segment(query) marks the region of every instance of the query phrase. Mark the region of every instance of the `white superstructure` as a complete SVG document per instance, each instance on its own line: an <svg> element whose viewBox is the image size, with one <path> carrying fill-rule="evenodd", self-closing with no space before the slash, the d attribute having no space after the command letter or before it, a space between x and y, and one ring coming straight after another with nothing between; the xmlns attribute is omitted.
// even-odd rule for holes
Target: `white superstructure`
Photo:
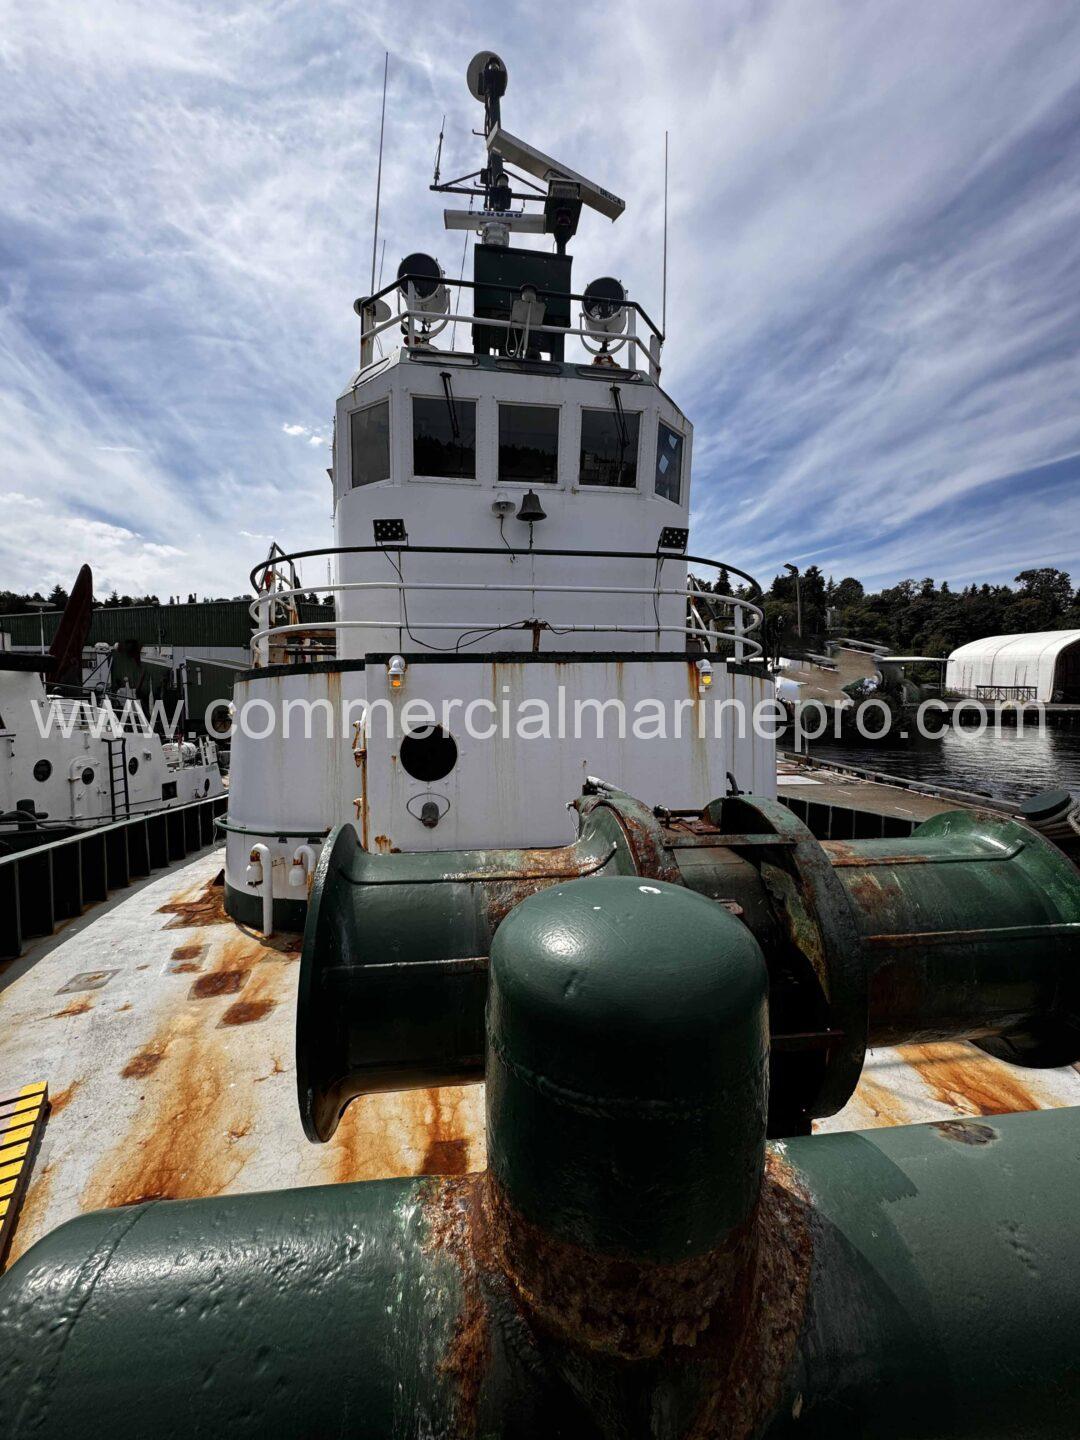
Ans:
<svg viewBox="0 0 1080 1440"><path fill-rule="evenodd" d="M254 668L235 685L226 878L230 913L254 920L272 895L279 924L297 924L318 847L331 825L351 823L369 849L406 850L558 845L573 837L566 804L593 774L655 804L696 807L736 786L775 795L774 738L750 719L774 693L754 633L760 622L755 583L732 565L686 556L693 426L659 384L662 337L618 281L605 277L575 293L566 247L584 203L615 219L623 202L515 138L510 158L548 185L539 195L516 189L499 112L506 70L487 53L470 67L470 89L485 103L488 164L481 173L483 210L446 212L448 227L477 229L473 281L449 281L431 256L409 255L383 293L358 300L362 362L337 401L333 463L334 546L315 561L334 565L332 649L289 613L290 602L304 592L293 566L315 556L276 554L256 570ZM704 592L726 568L746 582L730 597ZM555 253L510 244L517 233L546 235Z"/></svg>

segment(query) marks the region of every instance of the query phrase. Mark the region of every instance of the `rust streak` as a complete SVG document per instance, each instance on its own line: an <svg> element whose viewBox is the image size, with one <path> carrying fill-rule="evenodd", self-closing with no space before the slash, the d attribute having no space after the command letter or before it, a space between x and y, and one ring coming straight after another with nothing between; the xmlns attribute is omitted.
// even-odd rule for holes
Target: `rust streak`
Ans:
<svg viewBox="0 0 1080 1440"><path fill-rule="evenodd" d="M52 1119L69 1106L82 1084L82 1080L75 1080L62 1090L54 1092L50 1091L49 1098L49 1104L48 1119Z"/></svg>
<svg viewBox="0 0 1080 1440"><path fill-rule="evenodd" d="M71 1002L64 1008L51 1014L48 1018L56 1019L77 1017L92 1011L94 1007L91 1001L85 997Z"/></svg>
<svg viewBox="0 0 1080 1440"><path fill-rule="evenodd" d="M253 1153L251 1099L247 1086L236 1085L236 1065L218 1027L233 1008L250 1005L250 1018L260 1018L278 1003L274 990L291 971L280 963L282 954L240 930L226 937L215 952L211 968L198 977L192 988L204 1000L245 990L244 998L224 1011L212 1003L187 1006L172 1016L129 1063L125 1071L133 1078L154 1077L142 1097L130 1130L98 1164L80 1199L81 1209L108 1208L164 1198L190 1198L215 1195L229 1189ZM282 1073L277 1060L271 1073Z"/></svg>
<svg viewBox="0 0 1080 1440"><path fill-rule="evenodd" d="M276 1001L271 999L249 999L233 1003L225 1012L219 1023L224 1026L238 1026L256 1022L265 1018L276 1007Z"/></svg>
<svg viewBox="0 0 1080 1440"><path fill-rule="evenodd" d="M189 993L189 999L201 999L236 993L245 985L250 971L237 969L234 970L217 970L213 973L201 976L194 982Z"/></svg>
<svg viewBox="0 0 1080 1440"><path fill-rule="evenodd" d="M896 1048L903 1059L914 1068L937 1100L962 1114L985 1116L1053 1108L1054 1101L1042 1102L1004 1065L964 1044L938 1044L934 1045L904 1045Z"/></svg>
<svg viewBox="0 0 1080 1440"><path fill-rule="evenodd" d="M468 1170L468 1140L457 1134L457 1106L444 1102L444 1092L436 1087L423 1092L430 1107L431 1118L427 1125L428 1140L419 1173L426 1175L441 1174L461 1175Z"/></svg>
<svg viewBox="0 0 1080 1440"><path fill-rule="evenodd" d="M207 949L206 945L198 942L192 942L175 946L171 953L171 959L175 961L187 961L201 959Z"/></svg>
<svg viewBox="0 0 1080 1440"><path fill-rule="evenodd" d="M286 1073L278 1056L273 1056L271 1068L266 1075L260 1075L255 1077L254 1083L262 1083L276 1076Z"/></svg>
<svg viewBox="0 0 1080 1440"><path fill-rule="evenodd" d="M171 914L176 917L164 926L166 930L231 923L224 909L224 871L209 881L180 892L159 908L158 913Z"/></svg>
<svg viewBox="0 0 1080 1440"><path fill-rule="evenodd" d="M204 1024L187 1012L167 1025L145 1050L144 1055L160 1054L153 1086L143 1097L131 1129L98 1164L80 1198L80 1209L110 1208L164 1198L190 1198L219 1194L230 1186L249 1157L248 1146L227 1143L229 1135L251 1125L243 1088L230 1085L235 1073L226 1054L208 1038Z"/></svg>
<svg viewBox="0 0 1080 1440"><path fill-rule="evenodd" d="M860 1080L853 1097L854 1104L861 1107L872 1115L877 1124L883 1126L901 1126L911 1123L912 1117L898 1097L886 1087L864 1076Z"/></svg>
<svg viewBox="0 0 1080 1440"><path fill-rule="evenodd" d="M484 1159L483 1094L480 1086L463 1086L370 1095L353 1101L343 1117L328 1154L330 1178L337 1183L436 1173L460 1174L479 1168Z"/></svg>
<svg viewBox="0 0 1080 1440"><path fill-rule="evenodd" d="M120 1072L123 1078L145 1078L156 1070L164 1058L166 1049L161 1049L147 1049L138 1053L131 1058Z"/></svg>

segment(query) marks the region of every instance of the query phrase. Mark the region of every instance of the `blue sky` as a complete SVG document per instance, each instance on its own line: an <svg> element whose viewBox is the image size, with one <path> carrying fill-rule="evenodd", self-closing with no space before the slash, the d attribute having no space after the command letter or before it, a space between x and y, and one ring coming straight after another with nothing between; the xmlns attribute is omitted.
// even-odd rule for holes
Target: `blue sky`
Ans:
<svg viewBox="0 0 1080 1440"><path fill-rule="evenodd" d="M506 124L627 198L618 224L587 217L574 247L577 280L614 272L650 311L659 312L663 130L671 131L669 333L663 382L695 423L694 545L768 578L787 559L878 585L906 576L999 581L1035 564L1080 568L1080 10L1056 0L911 0L858 4L798 0L619 6L568 4L274 3L0 0L0 119L6 139L0 204L0 588L66 584L89 558L101 589L238 594L273 536L291 549L332 543L326 463L334 398L355 363L359 335L350 303L368 285L382 51L392 51L383 211L387 276L405 252L428 249L456 274L462 239L442 232L440 199L426 193L441 115L447 112L444 174L475 168L479 113L462 80L475 49L496 48L510 66Z"/></svg>

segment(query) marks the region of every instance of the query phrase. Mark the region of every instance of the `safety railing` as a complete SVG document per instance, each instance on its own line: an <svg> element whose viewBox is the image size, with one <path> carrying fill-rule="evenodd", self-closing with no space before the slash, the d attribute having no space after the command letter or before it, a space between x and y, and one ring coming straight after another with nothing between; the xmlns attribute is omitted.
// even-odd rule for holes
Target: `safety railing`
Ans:
<svg viewBox="0 0 1080 1440"><path fill-rule="evenodd" d="M602 345L605 355L617 352L625 343L631 356L645 366L653 380L659 380L663 335L640 304L627 298L617 307L625 316L625 329L609 332L590 324L583 312L579 326L552 325L535 318L544 315L548 301L584 302L588 298L583 293L556 291L533 286L514 287L442 276L440 286L468 294L478 289L503 292L519 310L519 316L504 317L474 313L475 305L455 311L448 299L446 310L435 310L421 298L421 288L431 285L430 276L405 274L371 296L356 300L354 308L361 319L361 368L375 363L374 342L382 333L400 326L407 347L428 346L447 324L461 324L505 331L515 336L514 349L522 359L527 353L529 335L572 336L581 339L586 353L594 354L584 342ZM397 297L397 312L381 316L380 307L392 293Z"/></svg>
<svg viewBox="0 0 1080 1440"><path fill-rule="evenodd" d="M125 695L119 692L99 696L92 691L75 696L57 693L55 687L49 686L46 692L45 701L50 717L59 728L91 732L96 738L106 734L118 737L122 735L151 735L153 729L138 699L133 695ZM112 703L115 698L119 703L119 710Z"/></svg>
<svg viewBox="0 0 1080 1440"><path fill-rule="evenodd" d="M1019 685L1015 686L999 685L976 685L975 690L975 698L981 701L1000 701L1035 702L1037 698L1037 686Z"/></svg>
<svg viewBox="0 0 1080 1440"><path fill-rule="evenodd" d="M226 810L229 796L222 794L109 823L98 824L54 839L46 832L11 836L0 847L0 961L18 957L32 938L50 936L58 924L79 917L88 906L102 902L114 892L215 842L214 820Z"/></svg>
<svg viewBox="0 0 1080 1440"><path fill-rule="evenodd" d="M250 577L257 596L249 608L256 627L251 639L255 665L269 664L272 647L287 650L289 642L318 631L396 631L399 648L408 640L417 648L460 652L502 631L531 631L533 649L539 651L541 634L655 635L659 652L667 635L679 635L684 645L715 653L730 643L735 660L761 657L764 648L755 635L765 617L752 595L760 596L760 586L753 578L729 563L671 552L614 551L380 544L298 552L279 559L290 564L309 558L386 553L395 556L392 575L382 580L343 581L317 587L320 594L396 594L400 599L396 618L337 618L312 622L273 624L273 607L310 591L310 587L279 587L269 578L277 560L269 559L254 568ZM404 555L505 556L579 560L591 562L638 560L655 562L653 585L604 585L538 581L511 582L486 579L473 581L405 580L400 561ZM427 592L450 598L456 594L522 595L531 598L533 614L516 619L409 620L408 596ZM578 595L584 600L612 597L651 597L656 621L642 624L603 620L550 620L536 612L535 597L545 595ZM671 563L694 564L735 575L746 581L751 593L742 597L707 590L693 575L682 585L664 585L663 566ZM664 622L660 614L660 600L675 597L684 604L683 623ZM424 641L416 632L458 632L458 643L447 647ZM717 609L731 609L730 629L717 617Z"/></svg>

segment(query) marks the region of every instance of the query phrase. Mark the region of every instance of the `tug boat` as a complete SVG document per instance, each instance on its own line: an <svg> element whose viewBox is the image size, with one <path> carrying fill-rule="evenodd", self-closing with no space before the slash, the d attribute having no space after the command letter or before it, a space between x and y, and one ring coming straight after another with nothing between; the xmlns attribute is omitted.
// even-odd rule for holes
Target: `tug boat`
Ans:
<svg viewBox="0 0 1080 1440"><path fill-rule="evenodd" d="M585 206L615 222L625 202L507 132L501 118L502 61L486 52L470 68L469 86L485 106L486 161L479 184L433 187L468 192L483 209L444 211L448 230L476 229L472 280L453 280L430 255L409 254L385 289L358 300L360 363L337 400L331 473L335 547L276 556L254 570L255 666L233 689L236 712L253 718L233 733L224 899L229 914L254 925L271 902L273 927L301 928L312 867L331 826L352 822L364 847L384 852L566 843L575 833L565 804L593 774L652 803L687 806L733 787L766 796L776 795L775 733L712 723L726 700L749 716L774 696L761 656L759 586L732 562L687 555L694 428L661 384L663 334L617 279L603 276L575 290L567 248ZM278 610L303 592L288 569L313 559L336 568L333 655L311 659L309 625L275 623ZM666 738L643 739L646 709L669 728ZM740 578L741 594L715 593L719 573ZM548 250L512 242L544 236ZM315 728L297 724L295 714L316 714ZM297 663L272 664L291 645ZM542 185L510 178L515 166ZM409 721L430 705L432 723Z"/></svg>
<svg viewBox="0 0 1080 1440"><path fill-rule="evenodd" d="M236 684L225 845L36 948L2 974L0 1145L20 1149L0 1214L25 1197L27 1213L0 1284L0 1433L13 1436L226 1434L549 1437L860 1435L1074 1436L1080 1429L1074 1334L1080 1318L1070 1200L1078 1170L1080 874L1052 839L1008 814L777 761L775 684L762 655L757 583L733 564L688 554L692 426L660 384L663 336L619 281L604 276L575 291L566 250L585 206L615 221L624 202L504 128L505 65L486 50L469 65L468 88L484 108L485 161L476 185L450 181L482 207L445 212L449 230L476 229L473 280L452 280L432 256L407 255L391 285L358 299L361 363L336 403L331 550L272 554L253 571L254 663ZM331 559L334 620L296 619L297 565ZM510 244L526 234L550 236L551 251Z"/></svg>
<svg viewBox="0 0 1080 1440"><path fill-rule="evenodd" d="M84 674L83 649L88 631L93 584L89 566L83 566L48 654L0 650L0 856L86 830L221 796L225 792L215 742L205 737L158 733L135 693L110 690L111 651L95 655L89 674Z"/></svg>

